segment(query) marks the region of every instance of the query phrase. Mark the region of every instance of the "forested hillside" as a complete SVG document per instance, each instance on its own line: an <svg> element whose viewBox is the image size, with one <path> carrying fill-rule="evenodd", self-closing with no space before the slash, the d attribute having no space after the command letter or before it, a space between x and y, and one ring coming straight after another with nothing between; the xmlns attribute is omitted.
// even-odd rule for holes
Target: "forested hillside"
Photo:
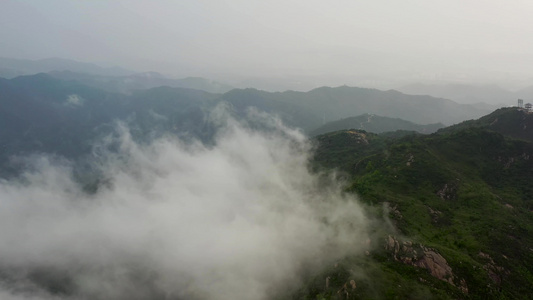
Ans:
<svg viewBox="0 0 533 300"><path fill-rule="evenodd" d="M340 131L319 136L316 163L323 168L338 168L350 178L348 190L357 194L379 215L391 220L391 228L377 235L372 242L375 247L364 259L347 259L318 278L308 292L326 298L337 297L337 291L345 292L349 299L383 298L388 299L528 299L533 292L533 249L533 187L530 180L533 176L533 147L531 134L524 133L523 121L528 122L532 116L514 108L499 111L463 126L449 127L429 136L411 135L398 138L385 137L360 131ZM336 280L326 289L323 284L328 276ZM350 289L350 279L357 283L357 289ZM514 135L529 141L515 139ZM494 128L496 117L499 124Z"/></svg>
<svg viewBox="0 0 533 300"><path fill-rule="evenodd" d="M336 181L345 183L342 193L364 203L364 213L357 210L345 211L366 216L364 231L368 230L366 239L340 239L335 243L348 243L354 249L344 246L338 249L336 261L323 257L313 268L306 262L298 266L298 280L282 291L268 292L278 297L300 299L480 299L527 299L533 292L533 238L533 187L529 181L533 176L532 113L514 108L500 109L484 117L437 130L441 124L418 125L397 117L401 116L421 121L447 115L458 121L479 113L474 107L463 106L447 100L424 97L413 97L395 92L342 87L317 89L306 93L291 92L271 93L253 89L235 90L220 94L191 89L163 87L140 90L127 94L111 92L74 81L58 80L47 73L0 80L0 139L0 168L5 191L12 189L10 180L23 176L27 182L32 182L25 159L36 155L59 160L66 159L72 168L72 185L63 191L67 194L79 188L78 197L102 197L121 189L121 177L104 168L106 164L132 172L134 180L166 180L167 173L187 171L185 160L175 164L176 168L149 166L170 154L156 147L169 147L183 156L222 151L214 156L225 159L200 169L217 171L217 165L244 168L232 174L261 170L235 182L247 189L249 180L265 180L249 195L271 195L265 187L273 184L275 193L287 197L293 193L321 198L319 206L338 207L360 202L332 202L331 185L318 194L331 171L337 171ZM67 274L33 271L37 277L28 279L49 293L69 293L70 285L81 289ZM352 115L358 112L367 113L321 126L325 117ZM336 218L328 213L318 224L331 230ZM262 165L264 159L247 158L247 153L259 154L265 152L272 165ZM299 173L292 176L292 170L275 171L294 159L299 162L293 166ZM202 181L193 180L187 191L196 194ZM315 136L310 147L301 133L302 129ZM283 174L283 180L270 183L272 174ZM0 280L14 280L11 273L0 273ZM307 155L312 148L311 164L307 170ZM161 295L159 290L155 288L146 295ZM378 111L392 117L382 117L370 114ZM146 155L140 162L131 160L140 154ZM300 191L302 175L305 180L305 192ZM329 238L339 239L337 234L328 231ZM287 181L295 191L286 192ZM65 282L53 278L65 275ZM154 175L141 175L152 170ZM138 279L152 284L152 280ZM351 129L337 131L338 127Z"/></svg>

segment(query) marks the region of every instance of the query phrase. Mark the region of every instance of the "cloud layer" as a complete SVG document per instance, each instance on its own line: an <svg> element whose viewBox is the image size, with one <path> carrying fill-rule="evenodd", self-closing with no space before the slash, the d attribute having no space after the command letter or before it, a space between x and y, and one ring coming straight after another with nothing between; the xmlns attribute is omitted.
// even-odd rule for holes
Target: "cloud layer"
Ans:
<svg viewBox="0 0 533 300"><path fill-rule="evenodd" d="M119 153L108 153L94 162L105 179L95 193L87 194L73 178L71 163L48 157L32 157L31 168L20 179L0 181L0 297L11 299L265 299L289 293L299 286L301 278L349 253L356 254L362 251L366 240L367 220L361 207L353 196L343 194L339 185L332 180L309 172L310 145L302 134L284 127L277 121L262 116L264 126L271 130L259 132L233 120L228 120L220 130L214 146L206 146L200 143L185 143L173 137L160 138L148 144L138 144L131 137L126 127L119 127L116 142L119 146Z"/></svg>

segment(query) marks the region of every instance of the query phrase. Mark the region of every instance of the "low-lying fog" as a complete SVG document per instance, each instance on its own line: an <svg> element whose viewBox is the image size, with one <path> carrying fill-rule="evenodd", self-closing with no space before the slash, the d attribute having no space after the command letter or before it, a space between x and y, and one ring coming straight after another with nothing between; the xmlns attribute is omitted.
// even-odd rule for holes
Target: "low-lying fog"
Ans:
<svg viewBox="0 0 533 300"><path fill-rule="evenodd" d="M311 145L299 131L285 127L272 117L255 115L270 130L254 131L244 122L226 119L217 136L214 146L205 146L200 143L185 143L169 135L146 144L139 144L132 139L127 127L118 124L115 136L102 143L119 143L119 152L101 152L93 157L93 163L105 179L96 192L86 193L73 176L73 163L54 157L43 155L26 158L30 167L19 178L0 181L0 299L264 299L285 295L298 288L302 277L346 255L362 253L366 241L367 221L362 208L354 197L341 192L342 187L330 177L309 173L308 164L312 151Z"/></svg>

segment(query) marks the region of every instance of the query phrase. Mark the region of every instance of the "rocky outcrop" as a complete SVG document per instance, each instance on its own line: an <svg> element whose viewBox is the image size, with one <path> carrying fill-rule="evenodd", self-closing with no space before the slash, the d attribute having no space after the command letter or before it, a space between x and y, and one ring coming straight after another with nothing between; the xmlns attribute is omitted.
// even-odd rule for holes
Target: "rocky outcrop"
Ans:
<svg viewBox="0 0 533 300"><path fill-rule="evenodd" d="M488 254L481 252L477 255L485 261L483 268L487 273L489 277L495 284L499 286L500 285L502 281L502 277L509 274L509 271L502 267L496 264L492 257ZM506 258L505 255L504 258Z"/></svg>
<svg viewBox="0 0 533 300"><path fill-rule="evenodd" d="M530 155L527 153L525 152L520 155L513 157L506 157L498 156L496 159L497 161L503 165L504 169L508 169L509 168L516 162L522 161L527 161L530 159Z"/></svg>
<svg viewBox="0 0 533 300"><path fill-rule="evenodd" d="M435 210L428 206L425 207L427 207L433 223L438 223L442 214L442 212L438 210Z"/></svg>
<svg viewBox="0 0 533 300"><path fill-rule="evenodd" d="M417 260L412 262L412 264L418 267L424 268L428 270L432 276L444 281L446 281L453 285L453 276L452 268L448 264L444 257L433 250L425 248L421 257L421 258Z"/></svg>
<svg viewBox="0 0 533 300"><path fill-rule="evenodd" d="M350 295L351 292L355 291L356 287L357 288L356 284L354 280L350 280L350 281L345 283L337 292L337 296L341 299L349 299Z"/></svg>
<svg viewBox="0 0 533 300"><path fill-rule="evenodd" d="M415 161L414 156L411 152L410 154L409 152L407 162L406 161L406 166L409 166Z"/></svg>
<svg viewBox="0 0 533 300"><path fill-rule="evenodd" d="M349 130L345 132L354 140L359 144L361 143L362 144L368 145L369 143L365 133L353 130Z"/></svg>
<svg viewBox="0 0 533 300"><path fill-rule="evenodd" d="M399 220L403 219L403 216L399 210L397 204L393 205L387 201L383 203L383 208L385 213L388 215L392 216L395 220Z"/></svg>
<svg viewBox="0 0 533 300"><path fill-rule="evenodd" d="M438 196L443 200L456 200L457 198L458 184L457 182L450 182L452 183L447 183L438 191L437 192L437 196ZM458 178L457 181L459 180Z"/></svg>
<svg viewBox="0 0 533 300"><path fill-rule="evenodd" d="M449 283L461 289L464 293L468 293L468 289L465 281L456 277L453 273L452 269L447 262L445 258L434 249L426 247L421 244L414 243L410 241L400 241L396 238L390 235L389 234L385 245L385 249L391 252L395 260L400 261L406 264L421 268L427 269L430 274L434 277Z"/></svg>

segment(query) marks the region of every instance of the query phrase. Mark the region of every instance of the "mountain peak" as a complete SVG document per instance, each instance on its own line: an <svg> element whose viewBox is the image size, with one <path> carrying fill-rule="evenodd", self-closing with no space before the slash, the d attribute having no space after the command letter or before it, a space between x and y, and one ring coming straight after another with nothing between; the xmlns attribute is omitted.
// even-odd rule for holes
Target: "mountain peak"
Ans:
<svg viewBox="0 0 533 300"><path fill-rule="evenodd" d="M497 132L510 137L532 141L533 141L533 112L515 107L506 107L498 109L490 114L476 120L469 120L442 130L444 131L448 131L469 128L482 128Z"/></svg>

